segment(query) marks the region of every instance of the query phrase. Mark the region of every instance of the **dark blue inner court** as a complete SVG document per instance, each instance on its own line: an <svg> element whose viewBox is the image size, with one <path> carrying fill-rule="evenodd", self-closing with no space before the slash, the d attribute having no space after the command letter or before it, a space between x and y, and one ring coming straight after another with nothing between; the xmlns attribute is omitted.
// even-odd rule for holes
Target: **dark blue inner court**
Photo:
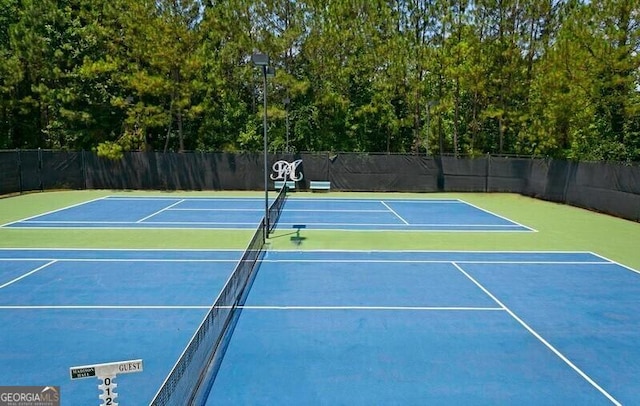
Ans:
<svg viewBox="0 0 640 406"><path fill-rule="evenodd" d="M306 198L288 197L278 227L289 228L295 225L303 225L308 229L351 230L448 231L490 231L503 232L534 231L528 227L458 199L362 199ZM196 228L219 229L254 229L264 214L265 200L258 198L202 198L110 196L7 224L4 227L29 228Z"/></svg>

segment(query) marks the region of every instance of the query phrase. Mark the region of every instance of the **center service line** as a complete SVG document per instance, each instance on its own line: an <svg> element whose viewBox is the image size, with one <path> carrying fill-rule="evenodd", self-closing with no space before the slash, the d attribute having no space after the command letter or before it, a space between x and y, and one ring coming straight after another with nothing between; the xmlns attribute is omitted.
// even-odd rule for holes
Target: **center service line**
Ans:
<svg viewBox="0 0 640 406"><path fill-rule="evenodd" d="M388 205L383 201L380 201L384 206L396 216L403 222L407 225L409 225L409 223L394 210Z"/></svg>
<svg viewBox="0 0 640 406"><path fill-rule="evenodd" d="M136 223L140 223L162 212L167 210L184 202L185 200L186 199L182 199L170 205L145 217L137 221L136 222Z"/></svg>

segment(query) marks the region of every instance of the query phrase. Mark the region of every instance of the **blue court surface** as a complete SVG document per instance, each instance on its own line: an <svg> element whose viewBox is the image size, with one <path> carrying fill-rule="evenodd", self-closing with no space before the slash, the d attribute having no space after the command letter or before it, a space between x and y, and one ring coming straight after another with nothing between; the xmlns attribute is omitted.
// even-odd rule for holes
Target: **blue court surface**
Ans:
<svg viewBox="0 0 640 406"><path fill-rule="evenodd" d="M412 405L437 404L494 405L499 404L634 404L640 397L640 346L640 276L636 271L589 252L278 251L267 251L245 302L209 394L208 405L357 405L385 404ZM143 358L144 372L117 377L120 404L144 405L149 402L183 350L241 256L238 251L81 250L0 250L0 385L61 385L62 405L98 405L98 379L70 380L68 367Z"/></svg>
<svg viewBox="0 0 640 406"><path fill-rule="evenodd" d="M349 230L369 230L464 231L534 231L528 227L458 199L387 199L383 200L365 199L303 198L289 197L286 201L278 226L289 229L294 226L303 225L308 229ZM265 198L204 198L109 196L7 224L3 227L30 228L167 228L254 229L264 215L265 207Z"/></svg>
<svg viewBox="0 0 640 406"><path fill-rule="evenodd" d="M144 359L144 372L117 377L119 400L122 405L147 405L199 325L242 255L241 251L84 250L24 250L0 249L0 381L0 385L34 385L61 386L62 405L98 405L98 379L92 378L71 381L69 367L137 359Z"/></svg>

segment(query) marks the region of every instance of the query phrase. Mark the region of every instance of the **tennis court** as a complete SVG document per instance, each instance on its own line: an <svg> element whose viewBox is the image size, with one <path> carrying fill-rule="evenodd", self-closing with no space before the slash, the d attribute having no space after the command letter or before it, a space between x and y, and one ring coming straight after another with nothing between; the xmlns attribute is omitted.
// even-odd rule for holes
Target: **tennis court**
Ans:
<svg viewBox="0 0 640 406"><path fill-rule="evenodd" d="M411 404L440 403L490 404L504 403L555 404L610 404L631 402L640 396L640 390L633 379L640 373L640 351L635 344L640 338L640 276L634 271L589 252L281 251L268 251L262 260L210 392L207 404ZM5 384L43 382L61 386L64 404L97 404L97 379L69 381L68 367L137 357L145 360L144 373L118 377L120 404L147 404L173 366L243 252L237 251L108 250L62 250L0 249L0 320L9 335L0 335L3 356L0 380Z"/></svg>
<svg viewBox="0 0 640 406"><path fill-rule="evenodd" d="M336 226L359 224L353 230L367 231L363 221L340 217L361 210L381 210L366 205L385 202L391 210L417 224L403 204L417 205L413 199L362 199L360 209L352 209L360 199L282 198L270 202L270 217L280 218L269 248L263 251L264 228L259 225L246 250L0 248L0 321L6 334L0 334L0 385L48 384L61 387L62 405L99 404L98 378L70 380L69 367L142 358L144 372L116 377L119 404L181 404L190 396L205 405L394 404L631 404L640 394L634 379L640 372L640 352L635 344L640 338L640 276L637 271L591 251L563 250L378 250L309 249L324 229L313 230L315 222L325 221ZM3 230L31 233L18 225L45 219L67 230L96 221L97 214L104 217L98 229L110 230L106 224L119 224L122 233L141 233L128 225L134 220L184 205L208 204L209 198L133 199L160 205L128 210L132 201L110 212L105 207L87 212L86 205L120 203L120 198L106 197L7 223ZM504 216L458 199L431 199L419 209L460 207L518 225ZM494 235L497 241L507 241L516 235L538 239L529 226ZM228 198L262 207L249 209L261 225L264 199ZM441 224L469 224L468 218L453 215ZM445 235L476 230L455 226ZM128 218L110 218L123 211ZM288 250L273 248L288 243Z"/></svg>
<svg viewBox="0 0 640 406"><path fill-rule="evenodd" d="M395 199L375 200L371 199L301 198L290 197L287 201L287 207L280 220L281 228L304 224L308 229L402 231L410 230L423 231L534 231L528 227L459 199ZM265 210L265 198L190 198L117 196L101 198L6 224L3 227L22 228L173 228L252 229L260 222Z"/></svg>

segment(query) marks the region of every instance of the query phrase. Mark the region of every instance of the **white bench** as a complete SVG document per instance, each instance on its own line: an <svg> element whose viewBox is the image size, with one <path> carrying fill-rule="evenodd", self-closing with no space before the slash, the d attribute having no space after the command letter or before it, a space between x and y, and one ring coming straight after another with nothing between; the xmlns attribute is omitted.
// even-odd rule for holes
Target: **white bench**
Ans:
<svg viewBox="0 0 640 406"><path fill-rule="evenodd" d="M290 190L295 190L295 181L286 181L276 180L278 181L274 181L274 186L275 190L281 190L285 185L286 184L287 189Z"/></svg>
<svg viewBox="0 0 640 406"><path fill-rule="evenodd" d="M310 189L312 192L317 191L327 191L327 193L330 189L330 181L310 181Z"/></svg>

